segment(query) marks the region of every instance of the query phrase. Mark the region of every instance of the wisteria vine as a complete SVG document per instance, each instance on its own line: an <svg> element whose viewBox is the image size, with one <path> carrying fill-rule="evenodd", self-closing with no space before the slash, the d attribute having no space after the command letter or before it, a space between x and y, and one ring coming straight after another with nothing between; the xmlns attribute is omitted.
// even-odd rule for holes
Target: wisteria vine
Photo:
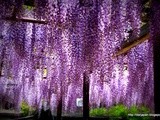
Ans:
<svg viewBox="0 0 160 120"><path fill-rule="evenodd" d="M56 112L56 109L61 96L62 97L63 111L65 113L73 112L77 111L76 100L78 98L82 98L83 73L89 71L90 75L90 107L111 106L114 104L122 103L129 106L134 104L139 105L143 104L147 105L151 108L153 108L153 92L152 47L151 42L147 41L130 50L126 55L122 55L115 58L112 57L115 52L120 49L125 38L127 29L133 29L135 36L139 35L141 21L140 18L141 4L140 0L130 1L132 0L92 0L80 2L79 0L51 0L35 1L34 16L33 14L29 15L39 20L43 19L49 22L45 25L40 25L36 23L27 23L12 21L8 21L1 19L11 14L13 4L24 13L24 9L22 5L24 1L18 3L10 2L5 0L0 5L0 28L0 70L1 74L0 79L0 99L2 102L15 100L14 103L18 110L22 101L26 102L30 105L35 107L41 110L42 105L49 105L52 111ZM18 16L23 16L19 12Z"/></svg>

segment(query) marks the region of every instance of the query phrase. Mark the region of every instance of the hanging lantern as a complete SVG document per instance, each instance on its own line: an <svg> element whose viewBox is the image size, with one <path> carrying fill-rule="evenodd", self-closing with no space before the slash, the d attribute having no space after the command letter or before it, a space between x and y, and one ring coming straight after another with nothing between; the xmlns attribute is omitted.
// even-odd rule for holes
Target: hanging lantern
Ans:
<svg viewBox="0 0 160 120"><path fill-rule="evenodd" d="M46 79L47 78L47 74L48 74L47 68L44 68L43 71L43 79Z"/></svg>

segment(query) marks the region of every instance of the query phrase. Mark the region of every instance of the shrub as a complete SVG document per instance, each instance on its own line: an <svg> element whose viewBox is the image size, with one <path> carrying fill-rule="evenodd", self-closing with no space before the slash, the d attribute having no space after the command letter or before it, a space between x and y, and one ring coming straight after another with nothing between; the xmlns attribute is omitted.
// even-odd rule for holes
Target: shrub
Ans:
<svg viewBox="0 0 160 120"><path fill-rule="evenodd" d="M110 118L110 120L115 120L119 119L120 116L122 118L120 119L135 120L150 120L152 119L148 116L134 116L134 114L148 114L150 113L150 109L144 106L136 106L134 105L129 108L128 108L122 104L117 104L119 105L112 106L109 108L108 109L104 108L95 108L90 110L90 116L98 117L102 117L109 116ZM128 116L128 114L133 114L133 116Z"/></svg>
<svg viewBox="0 0 160 120"><path fill-rule="evenodd" d="M27 116L35 113L35 108L34 108L30 106L24 101L21 103L21 108L22 116Z"/></svg>
<svg viewBox="0 0 160 120"><path fill-rule="evenodd" d="M135 106L131 106L128 111L129 114L138 114L139 112L138 107L134 105Z"/></svg>
<svg viewBox="0 0 160 120"><path fill-rule="evenodd" d="M134 114L149 114L150 112L149 108L148 108L144 106L138 106L140 107L133 105L135 106L131 106L128 111L129 114L133 114L132 118L131 116L127 118L129 119L127 120L150 120L152 119L148 116L142 116L144 117L140 116L134 116Z"/></svg>
<svg viewBox="0 0 160 120"><path fill-rule="evenodd" d="M145 114L149 114L151 112L150 109L144 106L140 106L138 110L139 110L139 113Z"/></svg>
<svg viewBox="0 0 160 120"><path fill-rule="evenodd" d="M117 117L126 117L128 115L128 111L127 107L121 104L117 105L116 105L109 108L108 112L108 116Z"/></svg>
<svg viewBox="0 0 160 120"><path fill-rule="evenodd" d="M95 118L95 116L100 117L107 116L107 109L105 108L93 108L95 109L91 109L90 112L90 116L94 116Z"/></svg>
<svg viewBox="0 0 160 120"><path fill-rule="evenodd" d="M21 108L22 116L26 116L29 115L29 111L30 109L29 105L25 102L23 101L21 104Z"/></svg>

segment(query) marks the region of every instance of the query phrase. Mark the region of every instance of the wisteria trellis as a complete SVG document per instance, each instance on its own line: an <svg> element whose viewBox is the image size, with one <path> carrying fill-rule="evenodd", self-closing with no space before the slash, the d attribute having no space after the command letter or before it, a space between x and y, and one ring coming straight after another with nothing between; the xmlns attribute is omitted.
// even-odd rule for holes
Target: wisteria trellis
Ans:
<svg viewBox="0 0 160 120"><path fill-rule="evenodd" d="M0 4L0 35L0 62L1 66L0 89L0 98L9 101L14 101L18 110L21 101L25 100L29 105L36 106L40 109L42 106L43 101L48 101L53 111L55 110L61 95L63 98L63 110L69 112L75 112L77 108L75 99L83 97L82 92L83 72L91 72L90 77L90 107L97 107L101 105L110 106L117 103L122 103L129 106L134 104L139 105L144 104L153 109L153 81L152 58L152 48L151 43L147 41L130 50L125 56L123 55L113 59L112 56L117 50L121 48L121 44L126 36L126 29L134 29L135 36L139 35L140 22L141 0L91 0L82 1L82 3L77 0L49 0L36 0L35 14L30 14L30 17L34 17L38 19L44 19L48 21L48 25L44 25L11 21L6 21L2 19L6 16L10 16L12 6L14 5L21 10L21 14L23 17L23 0L18 3L6 0ZM14 82L15 87L7 87L7 84L11 86Z"/></svg>

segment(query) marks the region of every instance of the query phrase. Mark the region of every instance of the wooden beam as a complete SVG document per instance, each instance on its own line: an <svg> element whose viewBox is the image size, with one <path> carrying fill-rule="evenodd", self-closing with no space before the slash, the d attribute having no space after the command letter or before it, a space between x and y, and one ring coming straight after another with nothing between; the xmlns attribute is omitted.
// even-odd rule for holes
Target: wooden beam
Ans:
<svg viewBox="0 0 160 120"><path fill-rule="evenodd" d="M30 18L25 17L19 18L8 17L3 20L7 20L19 22L23 22L34 23L43 24L47 24L48 22L44 20L41 20Z"/></svg>
<svg viewBox="0 0 160 120"><path fill-rule="evenodd" d="M139 38L134 42L131 44L123 48L114 54L113 57L114 58L118 56L126 53L132 48L140 44L149 39L150 36L149 33L147 34L146 35Z"/></svg>
<svg viewBox="0 0 160 120"><path fill-rule="evenodd" d="M35 19L33 18L24 17L20 18L16 16L19 14L19 9L15 7L14 8L12 14L12 16L11 17L7 17L3 19L6 20L19 22L23 22L34 23L43 24L47 24L48 22L44 20ZM31 0L31 1L32 1L33 0Z"/></svg>
<svg viewBox="0 0 160 120"><path fill-rule="evenodd" d="M133 36L132 36L126 41L130 41L123 44L122 45L120 50L115 53L112 57L114 58L118 56L126 53L131 49L134 47L135 47L140 44L149 39L150 35L149 34L149 26L150 25L146 24L141 27L141 31L139 37L138 38Z"/></svg>

